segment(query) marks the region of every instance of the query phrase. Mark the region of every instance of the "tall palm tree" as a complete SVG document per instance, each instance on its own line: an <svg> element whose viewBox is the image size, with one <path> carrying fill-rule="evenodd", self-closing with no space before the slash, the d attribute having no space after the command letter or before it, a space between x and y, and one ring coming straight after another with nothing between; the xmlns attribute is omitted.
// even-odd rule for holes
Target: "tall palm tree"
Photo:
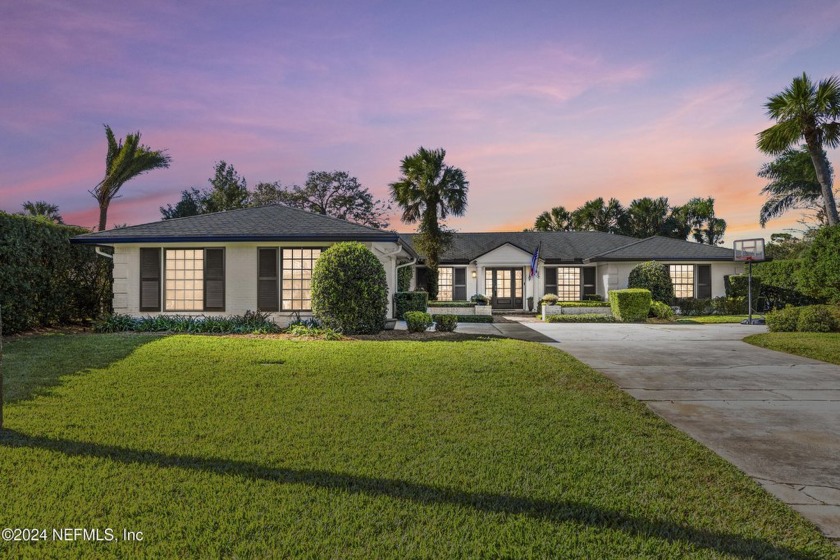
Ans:
<svg viewBox="0 0 840 560"><path fill-rule="evenodd" d="M577 231L595 231L615 233L619 230L619 223L624 213L624 209L618 200L614 198L609 199L605 204L603 197L601 197L588 201L572 213L572 217L573 229Z"/></svg>
<svg viewBox="0 0 840 560"><path fill-rule="evenodd" d="M804 139L821 188L826 217L829 226L837 225L840 220L834 198L830 166L824 148L836 148L840 143L840 79L834 76L814 84L804 72L801 77L794 78L790 86L780 93L769 98L765 106L769 117L778 123L758 134L757 147L767 154L778 155L791 148Z"/></svg>
<svg viewBox="0 0 840 560"><path fill-rule="evenodd" d="M111 201L115 198L123 184L135 177L154 169L170 167L171 158L165 150L159 151L153 150L147 146L140 144L140 132L126 135L125 141L117 141L110 127L105 124L105 129L108 146L105 175L103 179L95 188L90 191L99 204L100 215L99 220L99 231L103 231L106 227L108 209Z"/></svg>
<svg viewBox="0 0 840 560"><path fill-rule="evenodd" d="M549 211L542 212L535 220L533 231L568 231L572 230L572 214L562 206L554 207Z"/></svg>
<svg viewBox="0 0 840 560"><path fill-rule="evenodd" d="M59 212L59 208L57 205L51 204L45 201L25 201L22 206L24 214L37 217L40 216L44 217L53 222L60 224L64 224L62 217Z"/></svg>
<svg viewBox="0 0 840 560"><path fill-rule="evenodd" d="M645 238L657 235L676 236L671 234L676 227L671 223L676 221L671 218L671 208L667 197L654 198L645 197L632 200L622 217L621 232L625 235L641 238ZM684 240L685 235L681 235Z"/></svg>
<svg viewBox="0 0 840 560"><path fill-rule="evenodd" d="M403 158L400 169L402 176L398 181L390 184L391 197L402 210L402 221L409 224L419 222L417 246L426 255L426 264L431 273L427 275L427 289L430 299L437 298L437 273L440 256L445 250L451 240L451 233L442 223L449 215L460 216L465 213L467 205L468 182L462 170L445 164L444 160L446 153L444 149L429 150L421 146L416 153Z"/></svg>
<svg viewBox="0 0 840 560"><path fill-rule="evenodd" d="M760 192L768 198L760 210L760 223L763 228L770 219L778 217L790 209L823 209L820 213L824 218L824 206L822 202L822 187L818 180L813 162L808 149L802 148L786 150L773 161L762 166L757 175L770 181ZM833 177L833 170L829 164L829 176Z"/></svg>

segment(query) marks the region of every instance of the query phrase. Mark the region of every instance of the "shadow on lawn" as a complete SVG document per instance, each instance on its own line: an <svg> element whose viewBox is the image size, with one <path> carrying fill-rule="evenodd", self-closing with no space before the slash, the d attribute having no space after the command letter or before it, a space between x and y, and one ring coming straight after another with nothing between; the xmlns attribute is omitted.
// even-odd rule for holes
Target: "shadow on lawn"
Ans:
<svg viewBox="0 0 840 560"><path fill-rule="evenodd" d="M142 464L162 468L176 468L189 469L221 475L231 475L286 484L300 484L339 491L408 500L421 504L446 504L475 509L481 512L525 516L559 523L568 522L617 530L643 537L651 536L672 541L678 541L726 554L742 557L809 559L813 556L781 546L777 546L759 539L695 528L660 519L647 519L579 502L538 500L502 494L474 493L395 479L376 478L314 470L272 468L253 463L212 458L172 455L113 446L28 435L10 430L0 430L0 446L11 448L29 448L50 450L72 456L106 459L128 464Z"/></svg>

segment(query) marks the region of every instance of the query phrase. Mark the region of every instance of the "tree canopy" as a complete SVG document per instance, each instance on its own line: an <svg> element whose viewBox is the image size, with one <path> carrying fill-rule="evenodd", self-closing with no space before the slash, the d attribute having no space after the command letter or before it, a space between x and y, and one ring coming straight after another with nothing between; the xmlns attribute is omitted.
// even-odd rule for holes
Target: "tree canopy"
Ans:
<svg viewBox="0 0 840 560"><path fill-rule="evenodd" d="M57 224L64 224L63 219L59 211L59 207L57 205L51 204L45 201L27 201L22 204L23 211L22 214L34 217L40 217Z"/></svg>
<svg viewBox="0 0 840 560"><path fill-rule="evenodd" d="M763 165L756 175L770 181L760 192L768 198L760 210L760 223L763 228L769 220L780 216L791 209L802 209L815 211L819 222L826 222L825 205L822 200L822 188L817 177L811 156L807 148L798 147L785 150L773 161ZM829 163L829 176L833 178L833 169Z"/></svg>

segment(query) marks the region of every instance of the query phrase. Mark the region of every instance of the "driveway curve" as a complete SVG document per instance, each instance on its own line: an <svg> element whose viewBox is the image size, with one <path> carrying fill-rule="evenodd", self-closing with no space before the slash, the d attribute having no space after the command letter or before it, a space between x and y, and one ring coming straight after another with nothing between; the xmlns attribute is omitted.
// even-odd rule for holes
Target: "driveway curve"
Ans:
<svg viewBox="0 0 840 560"><path fill-rule="evenodd" d="M830 538L840 543L840 367L826 363L756 347L741 341L747 335L766 332L765 327L738 325L524 324L554 341L550 345L565 351L610 377L618 386L650 407L653 411L745 472L769 491L814 522Z"/></svg>

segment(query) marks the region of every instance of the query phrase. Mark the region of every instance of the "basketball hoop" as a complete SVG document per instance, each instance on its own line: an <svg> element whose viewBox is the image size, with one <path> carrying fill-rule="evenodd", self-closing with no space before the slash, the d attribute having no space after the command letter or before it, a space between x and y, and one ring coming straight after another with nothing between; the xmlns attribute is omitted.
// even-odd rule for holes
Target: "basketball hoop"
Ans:
<svg viewBox="0 0 840 560"><path fill-rule="evenodd" d="M763 238L756 238L752 239L737 240L733 242L734 261L748 263L748 319L741 323L750 325L757 324L764 324L763 320L758 319L754 321L752 317L752 266L753 262L761 262L765 260L765 243Z"/></svg>

